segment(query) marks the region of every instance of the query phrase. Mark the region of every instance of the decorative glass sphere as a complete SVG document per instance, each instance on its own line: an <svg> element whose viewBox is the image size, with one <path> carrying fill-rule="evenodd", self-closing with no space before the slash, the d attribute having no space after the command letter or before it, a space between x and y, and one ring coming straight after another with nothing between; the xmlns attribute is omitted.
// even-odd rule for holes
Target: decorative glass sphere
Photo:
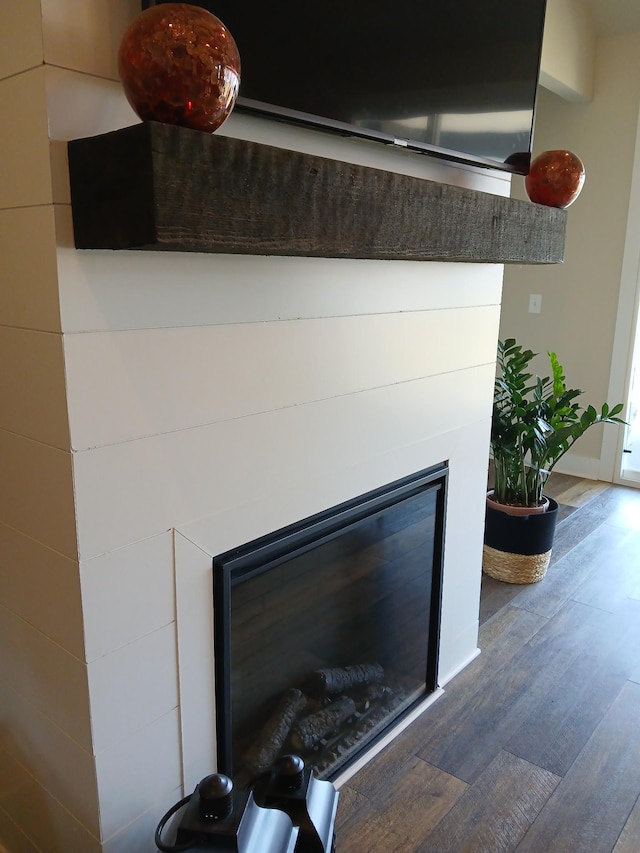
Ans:
<svg viewBox="0 0 640 853"><path fill-rule="evenodd" d="M211 133L221 125L233 109L240 85L240 56L232 35L216 16L202 8L188 4L166 3L148 8L136 17L125 32L120 45L118 57L118 70L126 97L140 119L177 125Z"/></svg>
<svg viewBox="0 0 640 853"><path fill-rule="evenodd" d="M579 157L570 151L564 150L549 150L540 154L532 161L529 172L525 179L525 188L529 199L533 202L552 207L565 208L572 204L581 192L585 179L585 168Z"/></svg>

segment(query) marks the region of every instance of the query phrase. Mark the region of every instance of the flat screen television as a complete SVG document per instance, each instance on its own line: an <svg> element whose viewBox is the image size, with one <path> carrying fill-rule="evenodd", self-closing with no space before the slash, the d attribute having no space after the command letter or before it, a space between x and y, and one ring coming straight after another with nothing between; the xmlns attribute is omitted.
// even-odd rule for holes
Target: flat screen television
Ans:
<svg viewBox="0 0 640 853"><path fill-rule="evenodd" d="M264 0L196 0L192 3L212 11L231 31L241 55L241 84L236 109L336 133L369 139L464 163L526 175L530 162L546 0L394 0L388 4L374 0L289 0L266 4ZM162 0L142 0L143 9Z"/></svg>

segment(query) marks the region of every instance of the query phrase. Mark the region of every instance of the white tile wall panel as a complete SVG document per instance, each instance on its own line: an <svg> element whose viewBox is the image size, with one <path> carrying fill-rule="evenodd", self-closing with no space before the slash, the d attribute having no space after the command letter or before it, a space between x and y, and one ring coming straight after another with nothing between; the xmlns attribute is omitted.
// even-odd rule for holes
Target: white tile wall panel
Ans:
<svg viewBox="0 0 640 853"><path fill-rule="evenodd" d="M51 548L73 559L77 558L71 454L61 450L4 430L0 430L0 467L3 479L3 487L0 491L0 521Z"/></svg>
<svg viewBox="0 0 640 853"><path fill-rule="evenodd" d="M97 838L70 812L66 809L9 755L0 748L0 765L11 784L0 791L0 809L10 815L12 820L33 844L38 851L45 851L53 853L76 853L101 853L101 847Z"/></svg>
<svg viewBox="0 0 640 853"><path fill-rule="evenodd" d="M173 622L175 616L173 534L169 531L162 534L83 562L79 565L82 591L82 609L85 627L85 643L86 661L91 662Z"/></svg>
<svg viewBox="0 0 640 853"><path fill-rule="evenodd" d="M464 368L493 361L499 318L499 306L483 306L462 311L456 309L375 315L132 332L65 335L65 349L73 449L83 449L289 407Z"/></svg>
<svg viewBox="0 0 640 853"><path fill-rule="evenodd" d="M468 660L477 644L482 548L484 534L485 500L488 465L488 446L491 420L487 418L457 433L457 442L451 449L445 540L445 569L443 581L439 672L445 680Z"/></svg>
<svg viewBox="0 0 640 853"><path fill-rule="evenodd" d="M0 256L2 260L0 267L0 322L8 326L51 331L60 331L60 311L57 284L56 245L54 212L51 206L37 206L0 210ZM37 235L37 251L34 251L34 235Z"/></svg>
<svg viewBox="0 0 640 853"><path fill-rule="evenodd" d="M50 143L50 156L52 187L52 192L54 204L71 206L71 195L69 173L68 150L67 142L60 140L52 140Z"/></svg>
<svg viewBox="0 0 640 853"><path fill-rule="evenodd" d="M41 0L42 8L45 63L77 70L96 76L117 79L117 53L121 37L128 24L141 9L140 0L53 0Z"/></svg>
<svg viewBox="0 0 640 853"><path fill-rule="evenodd" d="M161 794L149 809L114 835L106 839L103 844L103 853L157 853L157 849L152 840L159 821L172 805L183 798L182 787L177 787ZM167 834L163 834L163 840L167 841Z"/></svg>
<svg viewBox="0 0 640 853"><path fill-rule="evenodd" d="M15 75L43 63L43 46L41 8L40 0L4 0L0 12L0 23L2 30L2 51L0 51L0 79Z"/></svg>
<svg viewBox="0 0 640 853"><path fill-rule="evenodd" d="M111 747L177 707L178 701L178 684L175 625L172 623L90 663L87 668L88 673L91 708L91 720L94 752L98 753ZM122 589L121 594L126 596L126 589Z"/></svg>
<svg viewBox="0 0 640 853"><path fill-rule="evenodd" d="M61 334L0 326L0 398L3 402L0 412L0 428L64 449L69 447L69 435L63 347Z"/></svg>
<svg viewBox="0 0 640 853"><path fill-rule="evenodd" d="M177 800L183 798L181 793L174 799L165 799L163 804L159 806L159 798L163 796L170 798L181 783L180 734L178 711L174 710L139 730L116 745L97 754L96 765L100 802L102 837L109 838L152 807L158 808L155 818L156 825L162 815ZM148 838L149 850L154 849L152 833Z"/></svg>
<svg viewBox="0 0 640 853"><path fill-rule="evenodd" d="M34 844L17 826L10 818L4 809L0 807L0 853L43 853Z"/></svg>
<svg viewBox="0 0 640 853"><path fill-rule="evenodd" d="M89 717L87 673L86 666L6 608L0 606L0 680L77 742L84 750L91 751L91 729Z"/></svg>
<svg viewBox="0 0 640 853"><path fill-rule="evenodd" d="M0 184L0 208L18 207L47 204L52 201L47 118L46 111L44 65L0 81L0 114L11 116L11 121L3 122L3 131L0 135L0 161L2 165L2 180Z"/></svg>
<svg viewBox="0 0 640 853"><path fill-rule="evenodd" d="M59 141L86 137L108 132L135 124L140 121L127 102L119 82L94 77L64 68L47 65L45 74L46 94L50 139Z"/></svg>
<svg viewBox="0 0 640 853"><path fill-rule="evenodd" d="M3 730L8 733L3 739L3 746L28 773L39 780L40 784L67 809L75 814L82 824L97 836L100 830L95 767L92 753L84 749L32 705L7 687L3 692L0 714Z"/></svg>
<svg viewBox="0 0 640 853"><path fill-rule="evenodd" d="M333 316L346 316L500 304L503 266L361 260L170 253L86 250L74 250L70 206L56 210L59 246L58 257L62 321L65 332L121 330L252 322Z"/></svg>
<svg viewBox="0 0 640 853"><path fill-rule="evenodd" d="M294 487L301 482L338 475L366 457L374 466L376 457L400 447L489 416L494 368L493 364L446 374L258 415L77 453L74 458L79 545L82 560L246 501L248 496L265 497L282 482Z"/></svg>
<svg viewBox="0 0 640 853"><path fill-rule="evenodd" d="M245 502L228 506L178 526L177 531L194 545L212 556L242 544L400 478L446 461L455 468L459 465L464 466L465 457L462 452L469 442L474 429L486 433L488 419L432 435L425 435L419 440L407 442L372 456L364 454L354 455L350 464L337 471L318 472L315 476L293 482L284 479L277 482L267 494L248 491ZM488 464L488 446L482 453L486 468ZM484 504L485 485L482 494Z"/></svg>
<svg viewBox="0 0 640 853"><path fill-rule="evenodd" d="M179 688L184 786L186 791L192 790L200 780L217 767L215 735L215 693L213 673L214 650L213 643L214 622L213 617L212 555L193 544L187 537L175 532L175 552Z"/></svg>
<svg viewBox="0 0 640 853"><path fill-rule="evenodd" d="M482 652L477 644L478 640L479 622L477 618L465 623L461 621L454 631L450 630L444 647L440 650L438 677L438 687L443 688Z"/></svg>
<svg viewBox="0 0 640 853"><path fill-rule="evenodd" d="M77 562L50 549L12 528L0 523L0 603L37 629L78 659L84 660L83 620L78 566Z"/></svg>

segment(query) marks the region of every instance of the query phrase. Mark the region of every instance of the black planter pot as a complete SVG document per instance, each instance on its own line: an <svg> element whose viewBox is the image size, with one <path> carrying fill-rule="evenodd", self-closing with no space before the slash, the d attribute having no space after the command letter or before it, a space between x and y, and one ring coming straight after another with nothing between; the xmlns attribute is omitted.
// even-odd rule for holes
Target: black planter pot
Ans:
<svg viewBox="0 0 640 853"><path fill-rule="evenodd" d="M550 560L558 512L558 503L549 497L549 507L546 512L521 515L512 515L488 503L486 508L485 533L483 555L483 571L488 575L503 582L522 584L538 582L546 573Z"/></svg>

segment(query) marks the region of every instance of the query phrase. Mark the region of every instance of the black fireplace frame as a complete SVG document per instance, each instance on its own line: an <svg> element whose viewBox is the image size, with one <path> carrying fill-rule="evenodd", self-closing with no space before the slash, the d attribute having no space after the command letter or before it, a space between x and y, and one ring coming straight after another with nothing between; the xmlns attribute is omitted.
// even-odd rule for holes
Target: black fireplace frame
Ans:
<svg viewBox="0 0 640 853"><path fill-rule="evenodd" d="M448 475L448 464L444 462L400 479L227 551L213 558L214 647L217 771L231 775L233 770L232 725L222 726L222 720L230 721L232 714L231 687L231 640L230 633L231 611L231 595L233 587L249 578L268 571L294 555L301 554L340 535L346 528L395 504L429 489L436 489L436 531L433 556L425 697L436 690L438 683L438 670ZM384 736L384 732L367 743L368 747Z"/></svg>

